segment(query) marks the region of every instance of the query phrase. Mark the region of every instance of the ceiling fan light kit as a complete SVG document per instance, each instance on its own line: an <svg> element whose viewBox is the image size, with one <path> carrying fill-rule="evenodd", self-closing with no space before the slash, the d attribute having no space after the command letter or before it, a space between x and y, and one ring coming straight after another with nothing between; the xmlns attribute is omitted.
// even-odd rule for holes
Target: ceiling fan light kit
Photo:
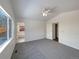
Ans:
<svg viewBox="0 0 79 59"><path fill-rule="evenodd" d="M43 16L47 16L47 14L45 13L43 13Z"/></svg>

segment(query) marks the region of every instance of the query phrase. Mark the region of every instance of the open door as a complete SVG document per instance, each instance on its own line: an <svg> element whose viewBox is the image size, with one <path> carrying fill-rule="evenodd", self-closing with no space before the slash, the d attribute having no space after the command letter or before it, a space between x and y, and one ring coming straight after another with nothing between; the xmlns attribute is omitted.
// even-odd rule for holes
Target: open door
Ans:
<svg viewBox="0 0 79 59"><path fill-rule="evenodd" d="M54 23L53 26L53 40L58 42L58 23Z"/></svg>

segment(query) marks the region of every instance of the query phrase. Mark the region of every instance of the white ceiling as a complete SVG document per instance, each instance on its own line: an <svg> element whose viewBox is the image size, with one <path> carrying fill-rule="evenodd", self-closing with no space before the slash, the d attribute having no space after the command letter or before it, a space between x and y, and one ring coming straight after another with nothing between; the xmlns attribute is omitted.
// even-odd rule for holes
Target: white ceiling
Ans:
<svg viewBox="0 0 79 59"><path fill-rule="evenodd" d="M78 10L79 8L79 0L11 0L11 3L13 7L14 14L16 19L22 19L20 18L24 19L35 20L48 20L62 12L70 11L74 10ZM42 13L42 9L45 8L49 8L47 7L51 8L56 7L56 8L53 12L53 13L46 17L43 17L41 11Z"/></svg>

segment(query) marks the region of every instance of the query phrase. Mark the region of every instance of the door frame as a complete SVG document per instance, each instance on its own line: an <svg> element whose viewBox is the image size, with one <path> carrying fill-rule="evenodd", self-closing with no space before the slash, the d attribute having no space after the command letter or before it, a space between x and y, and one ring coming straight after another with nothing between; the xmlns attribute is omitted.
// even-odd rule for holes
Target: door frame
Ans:
<svg viewBox="0 0 79 59"><path fill-rule="evenodd" d="M59 41L59 23L57 22L55 23L53 23L52 26L52 40L56 39L55 35L56 37L55 28L55 24L58 24L57 27L57 36L58 40L57 43Z"/></svg>

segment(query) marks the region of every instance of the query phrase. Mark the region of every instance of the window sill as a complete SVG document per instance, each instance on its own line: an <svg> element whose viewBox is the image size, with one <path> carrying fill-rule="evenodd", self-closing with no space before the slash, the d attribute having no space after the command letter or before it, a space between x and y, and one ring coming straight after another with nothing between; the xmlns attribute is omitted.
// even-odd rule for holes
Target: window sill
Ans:
<svg viewBox="0 0 79 59"><path fill-rule="evenodd" d="M0 46L0 55L2 52L11 41L13 39L9 39L11 40L8 40L1 45Z"/></svg>

